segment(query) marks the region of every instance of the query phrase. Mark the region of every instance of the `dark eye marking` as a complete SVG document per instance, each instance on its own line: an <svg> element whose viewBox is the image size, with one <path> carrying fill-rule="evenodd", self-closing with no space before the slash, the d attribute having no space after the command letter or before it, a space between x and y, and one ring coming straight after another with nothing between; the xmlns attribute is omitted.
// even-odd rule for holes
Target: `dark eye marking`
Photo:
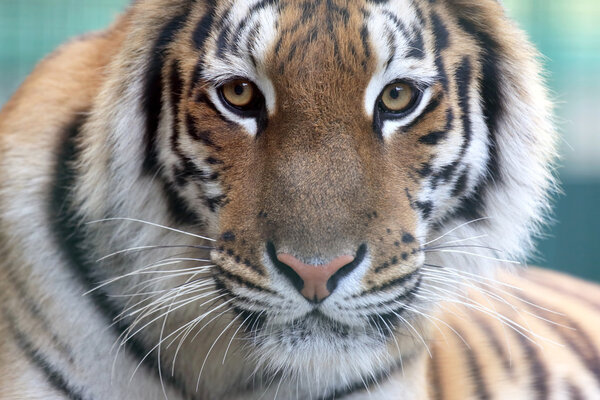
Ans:
<svg viewBox="0 0 600 400"><path fill-rule="evenodd" d="M446 111L446 123L445 127L441 130L431 132L419 138L419 142L423 144L430 145L436 145L447 136L448 132L452 130L453 126L454 115L451 109L449 107Z"/></svg>

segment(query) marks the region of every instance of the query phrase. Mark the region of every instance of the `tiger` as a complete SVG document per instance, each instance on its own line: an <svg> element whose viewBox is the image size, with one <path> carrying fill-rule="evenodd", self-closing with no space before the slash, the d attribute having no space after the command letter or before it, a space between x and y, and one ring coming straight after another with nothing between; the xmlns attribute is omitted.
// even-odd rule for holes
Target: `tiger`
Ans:
<svg viewBox="0 0 600 400"><path fill-rule="evenodd" d="M454 399L600 399L600 287L563 274L521 266L548 222L552 195L557 192L557 130L538 52L495 0L136 0L107 29L71 40L42 61L0 111L0 399L148 400L369 399L449 400Z"/></svg>

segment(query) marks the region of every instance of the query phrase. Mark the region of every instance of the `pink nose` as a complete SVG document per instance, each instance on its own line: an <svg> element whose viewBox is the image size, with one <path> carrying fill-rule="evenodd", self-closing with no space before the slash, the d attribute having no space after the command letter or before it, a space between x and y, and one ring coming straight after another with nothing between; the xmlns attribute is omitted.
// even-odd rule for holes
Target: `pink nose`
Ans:
<svg viewBox="0 0 600 400"><path fill-rule="evenodd" d="M323 300L331 294L330 290L328 289L327 284L331 277L343 267L349 264L354 260L353 256L346 255L335 258L327 264L321 265L312 265L306 264L289 254L281 253L276 256L280 262L290 267L302 280L304 284L301 293L304 297L310 301L319 302Z"/></svg>

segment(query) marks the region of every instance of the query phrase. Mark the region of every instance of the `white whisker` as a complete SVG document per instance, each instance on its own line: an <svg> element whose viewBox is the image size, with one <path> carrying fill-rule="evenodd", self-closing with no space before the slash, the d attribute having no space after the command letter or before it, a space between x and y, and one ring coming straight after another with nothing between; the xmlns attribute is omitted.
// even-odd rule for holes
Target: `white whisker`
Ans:
<svg viewBox="0 0 600 400"><path fill-rule="evenodd" d="M433 252L450 253L454 253L474 256L479 257L490 260L512 264L521 265L521 263L517 261L498 258L475 253L457 250L434 250L436 251L430 250L426 250L423 252Z"/></svg>
<svg viewBox="0 0 600 400"><path fill-rule="evenodd" d="M107 218L88 222L85 224L94 224L103 222L120 221L127 221L141 223L152 226L189 236L213 242L217 241L214 239L184 231L174 228L155 223L134 218L127 218L125 217L121 218L115 217L113 218Z"/></svg>
<svg viewBox="0 0 600 400"><path fill-rule="evenodd" d="M461 340L470 350L470 346L467 342L451 325L440 319L417 309L418 308L407 305L403 305L406 309L424 317L432 322L437 329L442 335L446 343L448 343L445 334L439 327L435 322L440 322L448 328L461 339ZM395 303L403 304L397 301L397 302Z"/></svg>
<svg viewBox="0 0 600 400"><path fill-rule="evenodd" d="M447 245L452 244L461 243L472 240L475 240L487 237L489 235L487 234L480 234L482 235L478 235L466 238L453 240L451 241L442 243L441 245Z"/></svg>
<svg viewBox="0 0 600 400"><path fill-rule="evenodd" d="M183 248L196 249L201 250L205 250L212 249L212 247L206 246L182 245L147 245L145 246L140 246L119 250L99 258L96 262L101 262L109 258L122 254L130 252L148 250L162 249Z"/></svg>
<svg viewBox="0 0 600 400"><path fill-rule="evenodd" d="M450 293L451 297L440 297L439 300L454 303L460 304L464 306L481 312L492 317L515 331L532 343L541 348L542 346L527 335L529 335L563 348L563 345L537 334L511 319L480 304L475 302L471 299L463 296L459 296L467 301L462 301L454 297L452 292L436 287L431 287L431 288L439 291L446 292L446 294ZM437 293L428 291L431 294L435 296L439 296ZM423 292L427 292L425 289Z"/></svg>
<svg viewBox="0 0 600 400"><path fill-rule="evenodd" d="M222 336L229 328L241 315L239 313L222 331L216 338L213 342L206 355L203 362L198 376L196 388L196 391L198 391L202 374L207 361L210 354L217 343Z"/></svg>
<svg viewBox="0 0 600 400"><path fill-rule="evenodd" d="M234 333L231 338L226 348L222 362L222 366L223 365L225 364L225 360L231 345L236 335L239 331L244 325L248 319L253 315L251 314L247 316Z"/></svg>
<svg viewBox="0 0 600 400"><path fill-rule="evenodd" d="M423 244L423 246L425 246L429 244L437 241L445 237L459 229L463 227L480 221L492 219L491 217L481 217L461 224L438 237Z"/></svg>
<svg viewBox="0 0 600 400"><path fill-rule="evenodd" d="M192 320L169 334L169 335L165 336L161 341L149 350L146 354L140 361L135 369L132 374L130 381L132 381L137 371L141 366L145 360L153 351L157 349L157 347L167 340L172 336L175 335L182 330L186 328L188 324L195 322L195 320ZM214 309L206 313L204 314L206 315L214 311ZM226 304L226 302L217 307L220 307Z"/></svg>
<svg viewBox="0 0 600 400"><path fill-rule="evenodd" d="M460 275L466 275L471 277L479 282L484 281L491 282L494 287L497 285L507 287L515 290L522 291L522 289L518 287L492 278L477 274L466 271L461 270L454 268L435 265L429 264L423 264L426 266L421 269L428 270L434 272L442 271L446 270L450 273L456 273ZM435 267L433 268L427 268L429 267Z"/></svg>

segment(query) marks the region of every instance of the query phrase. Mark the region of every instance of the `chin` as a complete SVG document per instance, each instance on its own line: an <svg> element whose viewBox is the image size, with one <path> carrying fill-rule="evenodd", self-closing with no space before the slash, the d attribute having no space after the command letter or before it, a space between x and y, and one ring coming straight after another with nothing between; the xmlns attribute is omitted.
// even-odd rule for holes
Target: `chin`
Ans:
<svg viewBox="0 0 600 400"><path fill-rule="evenodd" d="M298 390L301 398L316 396L334 392L339 388L345 388L358 384L365 385L369 379L377 380L378 371L389 371L399 366L397 352L403 350L398 339L398 346L394 345L392 351L390 344L392 332L380 329L377 324L367 322L350 325L325 315L319 309L291 321L279 322L275 320L263 321L260 328L254 331L250 342L253 349L251 353L257 365L254 376L268 386L289 387ZM401 344L408 355L415 347L413 339Z"/></svg>

